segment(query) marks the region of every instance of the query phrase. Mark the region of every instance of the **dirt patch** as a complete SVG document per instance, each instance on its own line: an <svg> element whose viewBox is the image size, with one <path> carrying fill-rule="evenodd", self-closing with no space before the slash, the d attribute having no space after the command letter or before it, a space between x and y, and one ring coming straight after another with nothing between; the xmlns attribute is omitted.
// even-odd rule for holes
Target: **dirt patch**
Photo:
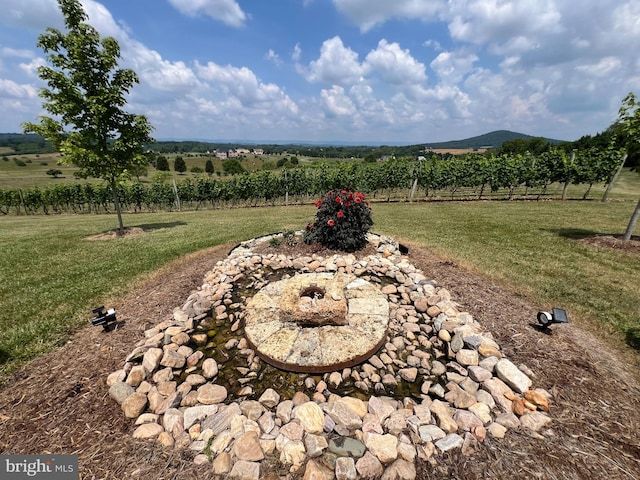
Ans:
<svg viewBox="0 0 640 480"><path fill-rule="evenodd" d="M418 463L418 478L449 478L634 479L640 477L640 381L638 355L609 347L597 337L579 327L577 322L556 326L551 337L529 327L538 309L506 289L437 256L417 245L403 242L408 248L411 262L439 284L448 288L456 300L494 335L508 357L518 365L524 363L536 373L534 384L552 392L552 429L543 437L533 437L523 431L511 430L503 440L486 440L471 457L458 452L435 457L433 463ZM0 453L35 454L39 453L78 454L81 478L111 479L140 478L200 479L211 478L210 467L193 465L191 452L168 449L132 438L133 422L124 418L118 405L107 395L106 376L121 367L123 360L146 329L170 317L173 309L183 304L190 292L199 287L206 272L227 255L232 245L225 245L180 259L113 304L126 326L107 334L99 328L87 327L78 332L59 350L35 360L8 379L0 391ZM274 478L287 471L275 460L263 473L263 478Z"/></svg>
<svg viewBox="0 0 640 480"><path fill-rule="evenodd" d="M99 234L93 235L85 238L85 240L94 241L98 241L111 240L121 238L128 238L142 235L148 232L140 227L125 227L123 230L117 229L110 230L106 232Z"/></svg>
<svg viewBox="0 0 640 480"><path fill-rule="evenodd" d="M632 236L630 240L626 241L622 240L622 235L597 235L588 237L578 240L579 242L601 248L613 249L636 255L640 255L640 236Z"/></svg>

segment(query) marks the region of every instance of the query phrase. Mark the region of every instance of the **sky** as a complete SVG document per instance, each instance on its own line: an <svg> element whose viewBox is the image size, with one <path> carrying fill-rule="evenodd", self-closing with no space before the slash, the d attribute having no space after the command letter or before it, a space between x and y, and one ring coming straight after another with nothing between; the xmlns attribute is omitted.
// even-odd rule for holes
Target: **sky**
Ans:
<svg viewBox="0 0 640 480"><path fill-rule="evenodd" d="M307 142L373 144L415 144L462 139L501 129L568 141L601 132L615 121L623 99L629 92L640 93L640 0L127 0L81 0L90 22L102 36L113 36L121 46L120 68L133 68L140 78L128 97L127 110L149 117L155 139L239 140L276 143ZM48 26L63 30L65 25L56 0L2 0L0 19L0 132L21 132L21 124L44 114L39 90L46 85L38 78L37 67L47 63L43 51L37 48L38 37Z"/></svg>

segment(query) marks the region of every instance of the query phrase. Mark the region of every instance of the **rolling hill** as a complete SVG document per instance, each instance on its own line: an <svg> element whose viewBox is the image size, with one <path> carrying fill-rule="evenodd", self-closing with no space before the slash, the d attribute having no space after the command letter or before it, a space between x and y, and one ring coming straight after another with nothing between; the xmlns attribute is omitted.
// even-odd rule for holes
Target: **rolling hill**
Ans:
<svg viewBox="0 0 640 480"><path fill-rule="evenodd" d="M465 139L442 142L430 143L424 143L433 149L447 149L445 148L456 149L490 147L495 148L499 147L506 141L518 139L530 139L536 137L521 133L505 130L498 130L481 135ZM564 141L546 138L544 139L553 144L561 143Z"/></svg>

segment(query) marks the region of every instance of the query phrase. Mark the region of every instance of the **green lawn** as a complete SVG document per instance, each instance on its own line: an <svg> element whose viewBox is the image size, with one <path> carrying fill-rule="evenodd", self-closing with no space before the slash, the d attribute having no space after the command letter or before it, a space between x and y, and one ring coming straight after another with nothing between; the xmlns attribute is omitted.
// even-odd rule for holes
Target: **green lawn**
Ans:
<svg viewBox="0 0 640 480"><path fill-rule="evenodd" d="M151 233L142 236L108 241L86 241L85 237L115 228L116 218L109 215L2 217L0 223L0 372L8 372L25 361L60 344L70 332L88 323L91 308L127 291L140 279L183 255L216 245L239 242L262 234L301 228L313 218L314 208L299 206L126 215L124 224L152 229ZM570 202L439 202L415 204L374 204L374 231L417 242L508 286L546 309L555 306L567 307L572 321L622 337L632 327L640 328L640 256L597 248L576 242L576 238L597 233L619 234L624 231L635 204L631 202Z"/></svg>

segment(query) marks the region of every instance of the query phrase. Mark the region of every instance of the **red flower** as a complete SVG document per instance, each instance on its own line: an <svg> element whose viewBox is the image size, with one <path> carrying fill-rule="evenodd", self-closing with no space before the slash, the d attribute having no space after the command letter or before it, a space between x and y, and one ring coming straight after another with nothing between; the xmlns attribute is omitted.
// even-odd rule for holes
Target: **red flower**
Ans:
<svg viewBox="0 0 640 480"><path fill-rule="evenodd" d="M352 200L353 198L353 194L351 193L349 193L347 198L349 199L347 200Z"/></svg>
<svg viewBox="0 0 640 480"><path fill-rule="evenodd" d="M311 229L311 225L309 224L307 224L306 229L308 231L312 230Z"/></svg>
<svg viewBox="0 0 640 480"><path fill-rule="evenodd" d="M328 220L327 224L329 225L327 226L333 227L335 225L335 221L333 219L329 219L331 220Z"/></svg>
<svg viewBox="0 0 640 480"><path fill-rule="evenodd" d="M348 201L345 203L346 207L350 207L351 206L351 202L349 201Z"/></svg>
<svg viewBox="0 0 640 480"><path fill-rule="evenodd" d="M318 207L322 204L322 200L320 199L315 202L315 206L316 208Z"/></svg>
<svg viewBox="0 0 640 480"><path fill-rule="evenodd" d="M341 190L341 192L343 195L347 193L347 191L345 190Z"/></svg>
<svg viewBox="0 0 640 480"><path fill-rule="evenodd" d="M337 214L338 218L342 218L344 217L344 213L342 211L338 211Z"/></svg>
<svg viewBox="0 0 640 480"><path fill-rule="evenodd" d="M337 203L342 203L342 201L341 197L337 196L335 200L336 200Z"/></svg>
<svg viewBox="0 0 640 480"><path fill-rule="evenodd" d="M355 202L359 204L359 202L360 204L362 200L360 196L356 196L355 198Z"/></svg>

